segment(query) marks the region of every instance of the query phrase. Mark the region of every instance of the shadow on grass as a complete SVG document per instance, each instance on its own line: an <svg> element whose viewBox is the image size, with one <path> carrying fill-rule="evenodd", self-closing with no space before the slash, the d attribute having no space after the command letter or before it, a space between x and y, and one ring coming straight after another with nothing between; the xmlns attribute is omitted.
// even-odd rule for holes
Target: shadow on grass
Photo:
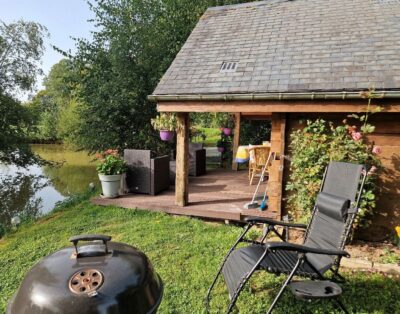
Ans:
<svg viewBox="0 0 400 314"><path fill-rule="evenodd" d="M363 273L358 273L345 273L346 283L342 284L343 292L340 298L350 313L400 313L400 278L391 278L377 274ZM267 273L259 272L251 279L242 292L233 313L265 313L268 309L283 283L286 277L282 275L278 277ZM291 293L289 287L285 292L275 308L273 314L284 313L343 313L333 306L333 302L329 300L320 300L309 302L296 299ZM228 293L221 279L215 292L215 296L212 300L211 312L216 313L225 312L228 305Z"/></svg>

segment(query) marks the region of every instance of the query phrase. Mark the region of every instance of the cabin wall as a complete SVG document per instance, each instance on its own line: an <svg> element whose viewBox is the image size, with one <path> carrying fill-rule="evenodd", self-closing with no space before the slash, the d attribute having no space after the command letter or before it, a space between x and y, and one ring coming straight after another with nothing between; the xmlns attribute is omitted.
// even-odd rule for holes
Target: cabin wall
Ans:
<svg viewBox="0 0 400 314"><path fill-rule="evenodd" d="M370 117L370 122L377 127L375 132L368 137L368 141L373 143L382 147L382 154L379 156L385 169L379 180L380 189L379 198L377 202L377 213L373 219L373 225L360 233L360 237L367 240L381 240L394 231L394 227L400 225L400 204L399 200L400 188L400 113L379 113ZM298 120L314 119L318 117L340 124L346 118L347 114L330 114L326 113L312 114L287 114L286 129L286 154L290 153L288 146L290 143L290 133L303 127ZM286 161L284 177L284 182L289 178L290 164ZM284 193L284 199L288 196ZM284 215L286 206L284 206Z"/></svg>

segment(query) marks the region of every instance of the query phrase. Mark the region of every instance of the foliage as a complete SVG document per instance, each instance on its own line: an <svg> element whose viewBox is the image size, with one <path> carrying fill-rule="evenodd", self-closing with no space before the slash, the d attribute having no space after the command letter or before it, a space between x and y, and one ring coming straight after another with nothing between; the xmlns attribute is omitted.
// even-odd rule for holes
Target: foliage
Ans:
<svg viewBox="0 0 400 314"><path fill-rule="evenodd" d="M176 129L176 123L177 123L176 119L176 115L172 113L160 113L156 118L152 119L151 120L151 124L155 130L162 131L175 131Z"/></svg>
<svg viewBox="0 0 400 314"><path fill-rule="evenodd" d="M16 232L5 237L0 243L0 312L4 313L7 303L17 289L28 270L42 258L60 249L71 245L68 241L69 237L78 234L108 234L116 241L135 246L144 252L149 258L165 284L164 294L159 313L204 313L204 297L226 253L243 229L234 226L210 224L198 220L138 210L128 210L120 208L95 206L88 201L83 201L44 217L38 223L23 226ZM343 292L341 299L351 313L373 313L377 314L394 313L400 308L400 287L398 279L378 274L343 272L346 281L342 284ZM256 272L252 277L239 297L236 312L245 313L264 313L278 292L286 276L276 277L263 272ZM340 313L332 308L330 302L300 302L289 292L285 292L275 311L276 314L291 313ZM219 280L214 292L211 304L211 313L225 313L229 300L223 280Z"/></svg>
<svg viewBox="0 0 400 314"><path fill-rule="evenodd" d="M78 111L80 106L79 101L73 97L59 112L57 133L57 137L62 139L64 143L70 146L75 146L76 141L75 140L78 136L78 130L81 123L81 118Z"/></svg>
<svg viewBox="0 0 400 314"><path fill-rule="evenodd" d="M34 87L37 78L42 72L39 66L39 62L43 54L44 48L43 38L47 35L47 31L45 27L38 23L20 20L16 22L7 24L0 20L0 94L6 94L14 96L20 92L29 91Z"/></svg>
<svg viewBox="0 0 400 314"><path fill-rule="evenodd" d="M263 141L267 141L270 140L271 128L271 122L264 120L244 120L244 118L241 122L240 133L240 145L250 145L248 144L257 145L261 145Z"/></svg>
<svg viewBox="0 0 400 314"><path fill-rule="evenodd" d="M76 82L76 74L70 60L64 59L53 65L44 82L45 89L38 92L28 104L27 104L34 118L35 129L30 135L32 141L56 141L61 139L67 142L72 142L76 136L76 130L79 126L79 117L76 93L77 87Z"/></svg>
<svg viewBox="0 0 400 314"><path fill-rule="evenodd" d="M385 248L383 251L382 257L381 255L379 259L379 260L381 263L388 264L400 264L400 255L395 251L388 249L390 248Z"/></svg>
<svg viewBox="0 0 400 314"><path fill-rule="evenodd" d="M32 124L32 120L28 110L22 106L16 98L21 92L30 91L34 87L37 75L41 73L39 66L39 61L43 53L44 48L43 41L46 31L42 25L32 22L21 21L8 24L0 21L0 162L25 166L38 162L38 158L32 153L27 143L27 135Z"/></svg>
<svg viewBox="0 0 400 314"><path fill-rule="evenodd" d="M126 173L127 167L123 159L119 155L117 150L115 150L109 149L104 152L96 155L97 159L100 161L100 165L99 163L96 168L99 173L105 175L114 175Z"/></svg>
<svg viewBox="0 0 400 314"><path fill-rule="evenodd" d="M360 209L356 226L365 227L371 224L370 218L374 211L376 204L376 181L380 166L380 161L373 152L374 149L372 145L367 144L363 138L367 133L373 131L373 127L369 125L363 128L363 134L357 131L357 127L348 125L346 119L342 125L336 126L332 123L319 119L313 121L307 121L305 128L293 132L290 136L291 141L290 145L291 153L291 172L289 181L287 184L286 189L292 192L289 196L289 204L291 209L291 213L297 218L308 218L315 202L316 196L319 190L324 171L330 161L341 161L352 162L366 165L369 171L359 206Z"/></svg>
<svg viewBox="0 0 400 314"><path fill-rule="evenodd" d="M229 128L233 128L234 126L234 118L231 113L218 112L220 113L215 113L215 122L218 127Z"/></svg>
<svg viewBox="0 0 400 314"><path fill-rule="evenodd" d="M202 113L191 113L190 116L190 121L191 125L196 125L197 127L206 128L211 128L209 127L215 128L219 128L215 120L215 114L206 112Z"/></svg>
<svg viewBox="0 0 400 314"><path fill-rule="evenodd" d="M230 165L232 160L232 137L230 136L226 136L221 130L220 135L220 139L217 141L216 146L225 148L223 152L221 154L221 163L226 162L226 165Z"/></svg>
<svg viewBox="0 0 400 314"><path fill-rule="evenodd" d="M90 7L95 15L94 22L97 27L92 41L78 40L77 45L77 54L72 58L78 74L78 82L79 108L81 121L77 136L78 146L92 152L114 147L120 149L138 147L161 153L169 148L168 144L160 141L159 136L150 125L149 121L156 116L156 105L146 98L151 94L191 32L200 17L209 6L238 3L244 1L234 0L202 0L198 1L186 0L129 0L125 1L111 0L95 0Z"/></svg>
<svg viewBox="0 0 400 314"><path fill-rule="evenodd" d="M28 110L17 101L11 97L0 93L0 162L7 164L15 164L19 166L26 166L38 162L38 158L31 151L26 139L28 131L30 128L32 120Z"/></svg>

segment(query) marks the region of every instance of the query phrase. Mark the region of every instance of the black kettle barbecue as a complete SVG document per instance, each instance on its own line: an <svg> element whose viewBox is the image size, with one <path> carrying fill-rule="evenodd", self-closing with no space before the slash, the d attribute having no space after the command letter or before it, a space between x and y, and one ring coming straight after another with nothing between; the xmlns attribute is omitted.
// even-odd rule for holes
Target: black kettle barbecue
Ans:
<svg viewBox="0 0 400 314"><path fill-rule="evenodd" d="M69 240L75 245L60 250L38 262L27 274L18 290L9 304L6 314L44 313L79 313L86 314L105 313L110 314L141 313L156 313L162 298L163 286L161 279L155 271L146 255L137 249L126 244L110 241L112 237L103 235L82 235L73 237ZM78 247L78 241L91 241L86 244Z"/></svg>

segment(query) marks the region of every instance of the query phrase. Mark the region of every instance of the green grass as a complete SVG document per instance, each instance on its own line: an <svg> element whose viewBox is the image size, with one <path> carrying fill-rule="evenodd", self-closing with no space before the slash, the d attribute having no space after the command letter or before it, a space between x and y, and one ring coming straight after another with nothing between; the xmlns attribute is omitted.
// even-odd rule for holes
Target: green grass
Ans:
<svg viewBox="0 0 400 314"><path fill-rule="evenodd" d="M197 129L202 131L205 133L206 137L205 141L204 141L201 139L196 139L196 141L198 141L203 142L205 147L216 147L216 144L220 137L221 132L219 128L211 128L197 127Z"/></svg>
<svg viewBox="0 0 400 314"><path fill-rule="evenodd" d="M70 203L62 209L32 224L21 227L19 231L9 235L0 241L0 312L4 312L8 300L16 290L25 274L33 264L45 256L69 244L67 239L72 235L87 233L99 233L112 235L114 241L121 241L138 247L150 257L156 270L161 276L165 284L165 293L159 313L204 313L203 299L215 273L224 255L241 230L237 227L211 224L188 218L179 218L157 213L108 207L95 206L84 200ZM343 301L352 313L400 313L400 281L377 274L349 273L344 275L349 281L343 285L344 290ZM281 285L284 277L275 277L265 273L255 274L240 296L235 311L242 313L264 313ZM334 312L329 302L305 303L297 300L287 291L276 309L275 313L330 313ZM221 280L215 290L212 306L212 313L223 313L228 303L227 292Z"/></svg>

